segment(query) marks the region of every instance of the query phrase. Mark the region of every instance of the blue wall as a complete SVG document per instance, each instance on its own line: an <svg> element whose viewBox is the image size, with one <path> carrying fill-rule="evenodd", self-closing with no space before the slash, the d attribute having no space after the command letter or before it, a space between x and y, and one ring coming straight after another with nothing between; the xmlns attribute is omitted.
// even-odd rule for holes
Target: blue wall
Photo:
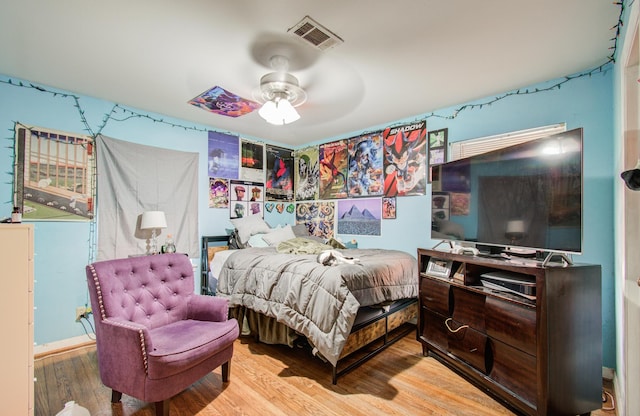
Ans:
<svg viewBox="0 0 640 416"><path fill-rule="evenodd" d="M481 107L469 107L459 112L461 105L424 114L397 122L427 119L427 130L447 128L451 142L563 122L567 123L567 128L583 127L585 143L584 166L584 253L575 261L601 264L603 272L603 338L604 366L615 368L615 343L613 253L613 217L612 186L614 179L612 141L612 70L590 76L578 77L551 91L511 96ZM0 217L10 216L12 204L12 141L14 122L82 134L101 133L114 138L149 145L200 153L199 231L201 235L223 234L230 225L227 209L208 209L207 148L207 129L213 128L140 111L135 112L149 117L126 118L113 116L105 125L105 116L113 109L113 103L83 96L76 100L29 87L15 86L20 80L0 76L0 128L7 140L0 148ZM75 322L75 307L87 303L84 267L90 259L93 227L88 223L37 222L36 230L35 340L38 344L61 340L84 334L82 326ZM417 247L431 247L437 242L430 240L430 205L428 196L400 197L397 201L397 220L383 220L381 237L356 237L361 248L377 247L398 249L415 254ZM271 214L265 217L271 225L291 223L294 216ZM326 141L350 137L363 132L347 132L344 136L327 138ZM551 81L529 89L553 86L557 82ZM495 97L490 97L470 104L478 104L493 101ZM370 126L369 131L375 131L388 125ZM349 241L353 236L340 236ZM86 119L84 124L80 110ZM43 86L48 91L55 89Z"/></svg>

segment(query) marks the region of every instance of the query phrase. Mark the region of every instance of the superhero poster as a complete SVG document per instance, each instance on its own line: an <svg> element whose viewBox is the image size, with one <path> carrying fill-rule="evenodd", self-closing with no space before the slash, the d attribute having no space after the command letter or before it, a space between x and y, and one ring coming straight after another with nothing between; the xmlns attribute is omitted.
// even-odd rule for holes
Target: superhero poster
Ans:
<svg viewBox="0 0 640 416"><path fill-rule="evenodd" d="M294 180L293 176L294 154L294 150L268 145L266 145L267 178L265 191L267 200L281 200L290 201L294 200Z"/></svg>
<svg viewBox="0 0 640 416"><path fill-rule="evenodd" d="M426 120L397 127L388 127L383 132L384 154L384 169L385 173L384 184L384 195L388 197L416 195L426 195L426 187L427 172L426 163Z"/></svg>
<svg viewBox="0 0 640 416"><path fill-rule="evenodd" d="M334 237L335 211L335 202L305 202L296 204L296 224L306 224L310 234L325 239L329 239Z"/></svg>
<svg viewBox="0 0 640 416"><path fill-rule="evenodd" d="M382 132L378 132L373 134L364 135L348 139L349 168L348 166L348 193L349 197L371 196L378 196L383 194L383 163L382 140Z"/></svg>
<svg viewBox="0 0 640 416"><path fill-rule="evenodd" d="M319 145L320 188L319 193L320 199L332 199L347 198L348 150L346 140L341 140L333 142Z"/></svg>
<svg viewBox="0 0 640 416"><path fill-rule="evenodd" d="M319 151L317 146L296 151L295 156L295 182L296 186L295 197L297 201L308 200L314 200L318 199L319 185L319 162L318 157Z"/></svg>

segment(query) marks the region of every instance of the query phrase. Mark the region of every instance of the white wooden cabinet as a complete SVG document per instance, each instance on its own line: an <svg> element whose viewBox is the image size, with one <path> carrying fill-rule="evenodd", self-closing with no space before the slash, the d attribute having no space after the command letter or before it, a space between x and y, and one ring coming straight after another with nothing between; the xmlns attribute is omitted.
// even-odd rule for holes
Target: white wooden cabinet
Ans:
<svg viewBox="0 0 640 416"><path fill-rule="evenodd" d="M34 327L34 299L33 295L34 267L33 255L34 251L34 226L30 224L0 224L0 266L2 270L2 290L0 290L0 332L4 340L0 362L0 400L3 408L2 413L9 415L34 415L34 370L33 349Z"/></svg>

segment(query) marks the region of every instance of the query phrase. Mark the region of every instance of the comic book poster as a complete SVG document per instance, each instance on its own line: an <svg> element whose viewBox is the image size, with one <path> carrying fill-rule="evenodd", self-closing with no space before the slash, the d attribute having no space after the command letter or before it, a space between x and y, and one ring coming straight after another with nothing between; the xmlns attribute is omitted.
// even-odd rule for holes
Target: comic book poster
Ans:
<svg viewBox="0 0 640 416"><path fill-rule="evenodd" d="M384 185L384 195L388 197L394 196L425 195L426 189L427 170L426 163L426 121L421 121L402 126L386 128L383 132L384 154L384 168L385 172Z"/></svg>
<svg viewBox="0 0 640 416"><path fill-rule="evenodd" d="M218 86L215 86L190 100L189 104L193 105L216 114L232 117L238 117L250 113L261 106L259 103L245 99Z"/></svg>
<svg viewBox="0 0 640 416"><path fill-rule="evenodd" d="M259 143L252 142L241 138L241 154L240 179L250 181L264 182L265 178L264 167L264 145Z"/></svg>
<svg viewBox="0 0 640 416"><path fill-rule="evenodd" d="M383 194L383 163L382 140L382 132L358 136L348 140L349 167L348 168L348 191L349 197L372 196L378 196Z"/></svg>
<svg viewBox="0 0 640 416"><path fill-rule="evenodd" d="M294 179L293 175L294 155L294 150L268 145L266 145L267 169L266 196L268 200L279 200L292 201L294 198Z"/></svg>
<svg viewBox="0 0 640 416"><path fill-rule="evenodd" d="M326 201L324 202L304 202L296 204L296 224L305 224L309 230L310 234L324 239L328 239L334 237L335 212L335 202Z"/></svg>
<svg viewBox="0 0 640 416"><path fill-rule="evenodd" d="M318 158L319 152L318 147L314 146L296 151L295 156L295 181L296 187L295 198L300 201L307 200L317 200L319 192L319 162Z"/></svg>
<svg viewBox="0 0 640 416"><path fill-rule="evenodd" d="M347 190L348 152L346 140L340 140L332 142L319 145L320 181L319 199L332 199L347 198L348 195Z"/></svg>
<svg viewBox="0 0 640 416"><path fill-rule="evenodd" d="M337 211L338 222L337 226L338 234L365 235L381 236L381 227L382 209L381 198L364 198L362 199L348 199L338 201L338 213Z"/></svg>
<svg viewBox="0 0 640 416"><path fill-rule="evenodd" d="M208 131L208 177L214 177L232 179L238 179L239 153L239 137L214 131Z"/></svg>
<svg viewBox="0 0 640 416"><path fill-rule="evenodd" d="M230 183L230 190L229 194L230 204L229 206L231 219L256 215L264 217L264 184L262 183L248 181L232 180Z"/></svg>
<svg viewBox="0 0 640 416"><path fill-rule="evenodd" d="M223 178L209 178L209 208L229 208L229 193L228 180Z"/></svg>

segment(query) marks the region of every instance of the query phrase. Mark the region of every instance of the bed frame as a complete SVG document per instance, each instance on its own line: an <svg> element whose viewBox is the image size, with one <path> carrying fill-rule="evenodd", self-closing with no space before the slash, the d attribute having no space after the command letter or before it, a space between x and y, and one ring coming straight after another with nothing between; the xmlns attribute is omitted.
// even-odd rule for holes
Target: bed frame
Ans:
<svg viewBox="0 0 640 416"><path fill-rule="evenodd" d="M338 378L355 369L408 334L416 331L418 311L417 298L399 300L384 306L373 306L360 308L336 366L332 366L332 384L337 384ZM229 236L203 236L201 248L201 289L203 294L215 295L209 289L209 281L208 277L209 267L209 247L224 245L228 240Z"/></svg>

